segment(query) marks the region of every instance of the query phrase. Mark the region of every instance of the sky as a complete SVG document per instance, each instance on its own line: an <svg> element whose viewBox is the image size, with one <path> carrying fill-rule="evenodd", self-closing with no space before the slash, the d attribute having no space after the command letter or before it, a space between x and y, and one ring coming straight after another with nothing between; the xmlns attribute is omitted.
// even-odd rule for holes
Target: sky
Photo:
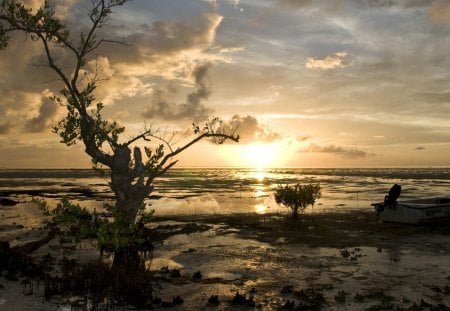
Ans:
<svg viewBox="0 0 450 311"><path fill-rule="evenodd" d="M101 29L99 37L133 43L129 46L106 44L94 52L85 69L87 73L100 70L104 79L97 89L96 98L105 104L104 117L126 126L126 137L132 137L148 125L169 132L176 130L188 134L194 121L201 124L210 117L220 117L225 124L237 126L241 139L240 144L228 143L219 146L204 142L195 145L179 157L178 167L221 167L238 166L263 168L272 167L383 167L450 166L450 1L440 0L136 0L114 10L109 26ZM43 51L41 45L18 33L13 35L7 49L0 52L0 168L72 168L91 167L81 144L68 147L59 142L59 137L50 130L64 115L64 108L49 100L49 96L57 94L62 86L53 73L43 66ZM89 26L87 16L90 0L57 0L56 15L70 27L75 41L78 33ZM36 9L43 1L25 0L26 5ZM70 71L69 62L62 66ZM61 62L65 56L61 51Z"/></svg>

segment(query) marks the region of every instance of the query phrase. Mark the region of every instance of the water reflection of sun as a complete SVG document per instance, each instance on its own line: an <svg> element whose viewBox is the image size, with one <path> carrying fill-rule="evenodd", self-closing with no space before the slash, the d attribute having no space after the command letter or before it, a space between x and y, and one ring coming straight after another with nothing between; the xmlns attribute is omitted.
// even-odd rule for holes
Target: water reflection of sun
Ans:
<svg viewBox="0 0 450 311"><path fill-rule="evenodd" d="M259 181L260 182L264 181L265 177L265 173L264 170L260 170L256 171L254 175L255 179Z"/></svg>
<svg viewBox="0 0 450 311"><path fill-rule="evenodd" d="M265 214L267 210L267 208L264 204L260 203L262 204L256 204L255 207L255 212L258 214Z"/></svg>
<svg viewBox="0 0 450 311"><path fill-rule="evenodd" d="M262 187L258 186L256 190L255 196L257 197L255 198L261 197L265 194L264 191L264 189Z"/></svg>

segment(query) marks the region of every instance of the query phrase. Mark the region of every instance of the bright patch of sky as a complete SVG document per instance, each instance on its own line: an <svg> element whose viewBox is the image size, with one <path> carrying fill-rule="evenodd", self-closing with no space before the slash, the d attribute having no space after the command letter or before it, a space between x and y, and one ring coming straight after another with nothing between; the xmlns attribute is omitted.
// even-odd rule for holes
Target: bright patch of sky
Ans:
<svg viewBox="0 0 450 311"><path fill-rule="evenodd" d="M450 2L442 0L417 1L397 0L315 0L208 0L134 0L117 9L108 28L102 31L101 36L133 42L133 46L106 45L93 55L92 66L100 64L111 78L99 87L97 97L107 105L105 112L108 118L117 119L135 133L144 122L186 130L194 120L201 122L209 115L218 116L226 122L240 122L243 132L241 145L227 147L236 148L233 154L244 153L247 145L274 143L287 154L279 164L275 158L270 165L301 166L450 166L450 128L447 121L450 115ZM54 150L63 158L51 162L56 166L66 166L72 151L61 145L36 145L32 137L45 137L48 141L59 140L49 129L64 113L63 109L49 103L45 96L58 93L60 86L50 71L29 65L42 61L42 50L37 42L26 42L19 34L2 54L0 65L0 149L3 158L0 167L30 167L30 163L18 155L26 148L37 148L44 158ZM74 33L85 26L75 22L84 18L91 2L83 0L56 2L60 13L74 29ZM195 155L198 150L221 153L222 149L203 144L193 152L187 152L180 163L185 166L216 166L233 165L216 155L200 159ZM84 158L72 166L88 166L88 160ZM245 165L243 156L235 165ZM29 0L29 4L35 6L39 1Z"/></svg>

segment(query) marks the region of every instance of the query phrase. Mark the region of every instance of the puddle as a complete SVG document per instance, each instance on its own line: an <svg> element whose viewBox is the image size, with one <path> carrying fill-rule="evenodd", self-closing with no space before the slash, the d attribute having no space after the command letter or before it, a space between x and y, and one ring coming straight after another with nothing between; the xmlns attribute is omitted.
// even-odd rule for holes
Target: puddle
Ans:
<svg viewBox="0 0 450 311"><path fill-rule="evenodd" d="M223 226L215 226L207 232L177 235L166 240L157 253L151 267L155 269L164 266L182 269L186 276L200 270L204 280L217 280L207 284L191 284L176 288L168 284L163 295L170 293L186 295L190 300L206 302L210 295L219 295L225 303L220 306L226 309L236 292L254 297L255 302L260 303L264 310L276 310L289 299L299 301L295 295L281 293L284 286L289 285L297 292L318 287L326 302L320 310L353 309L366 309L381 302L375 298L367 298L363 301L355 301L355 294L367 295L374 290L393 297L395 305L405 308L411 307L415 303L420 304L420 298L425 297L430 303L450 305L450 295L439 294L437 288L443 289L450 284L450 253L444 252L424 251L394 244L386 248L364 246L337 249L330 247L314 248L301 244L287 244L283 239L272 245L251 239L240 238L239 233L233 230L223 230ZM335 296L340 292L345 292L348 298L345 303L336 302ZM192 302L188 302L183 306L187 309L199 307ZM406 302L400 302L404 297Z"/></svg>
<svg viewBox="0 0 450 311"><path fill-rule="evenodd" d="M235 281L241 278L242 276L242 275L234 273L226 272L209 272L211 273L206 273L205 278L208 279L221 279L225 281Z"/></svg>
<svg viewBox="0 0 450 311"><path fill-rule="evenodd" d="M166 267L169 269L180 269L184 268L184 266L177 262L171 259L167 258L154 258L154 259L146 261L145 265L147 269L155 271L161 270L161 268Z"/></svg>
<svg viewBox="0 0 450 311"><path fill-rule="evenodd" d="M181 295L185 301L183 308L187 310L208 309L207 300L212 295L219 295L221 302L220 309L234 310L230 304L234 294L252 295L257 304L261 304L263 310L278 309L288 299L298 301L298 297L293 294L302 290L317 289L326 302L320 309L327 310L355 310L366 309L381 301L369 297L361 302L354 299L357 294L366 295L369 291L377 290L393 297L392 303L396 306L406 309L424 300L435 305L442 304L450 307L450 295L444 293L445 289L450 287L450 247L448 243L448 235L428 234L400 237L396 240L388 238L380 240L380 247L361 246L344 248L322 247L310 247L304 244L290 244L289 238L279 237L274 244L265 243L251 238L243 238L240 230L230 228L225 225L213 225L206 231L172 236L156 247L151 261L146 261L150 270L157 271L166 266L170 269L179 269L186 282L182 285L166 282L163 287L157 294L168 301L174 296ZM24 207L2 211L4 218L14 216L25 228L10 228L11 223L1 225L5 228L0 234L18 244L40 233L37 228L42 226L42 216L38 222L36 212L24 203ZM187 223L167 220L156 225L182 226ZM346 292L347 300L343 302L336 301L335 296L340 292ZM192 280L191 275L199 270L203 279ZM281 293L284 286L292 286L293 293ZM74 256L84 256L81 249L71 251ZM39 250L39 255L45 255L49 250L44 247ZM26 231L31 231L29 237L24 235ZM94 248L88 245L82 248Z"/></svg>

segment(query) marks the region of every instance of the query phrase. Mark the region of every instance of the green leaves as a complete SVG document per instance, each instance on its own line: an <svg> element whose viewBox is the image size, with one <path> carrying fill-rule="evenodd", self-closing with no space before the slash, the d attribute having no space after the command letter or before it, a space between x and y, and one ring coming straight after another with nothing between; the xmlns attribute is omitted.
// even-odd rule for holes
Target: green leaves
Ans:
<svg viewBox="0 0 450 311"><path fill-rule="evenodd" d="M78 204L71 203L68 199L64 197L57 205L55 209L50 212L52 216L57 223L77 224L81 221L91 219L91 215L85 208L81 208Z"/></svg>
<svg viewBox="0 0 450 311"><path fill-rule="evenodd" d="M99 227L97 231L98 245L99 243L100 248L113 252L118 250L127 248L132 247L139 249L140 246L145 243L146 240L144 235L142 223L130 224L128 222L124 222L119 219L116 219L112 222L108 222L102 223Z"/></svg>
<svg viewBox="0 0 450 311"><path fill-rule="evenodd" d="M148 158L148 160L145 164L145 168L147 173L153 173L155 169L160 161L164 156L164 145L159 143L158 147L157 147L153 149L149 147L145 146L144 149L145 153Z"/></svg>
<svg viewBox="0 0 450 311"><path fill-rule="evenodd" d="M226 124L224 124L222 120L217 117L215 117L205 122L204 127L200 127L196 122L192 124L194 134L201 136L208 137L211 142L219 145L224 143L225 141L230 140L238 142L240 138L239 135L234 134L238 128L233 128Z"/></svg>
<svg viewBox="0 0 450 311"><path fill-rule="evenodd" d="M319 184L312 184L302 185L298 183L298 184L292 186L288 185L283 186L281 185L277 188L275 194L274 193L275 200L278 204L282 204L292 209L294 218L296 216L298 209L303 209L310 205L314 205L316 199L320 198L321 193Z"/></svg>
<svg viewBox="0 0 450 311"><path fill-rule="evenodd" d="M8 44L9 36L8 36L4 27L3 24L0 23L0 50L4 50L7 46Z"/></svg>
<svg viewBox="0 0 450 311"><path fill-rule="evenodd" d="M117 143L120 135L124 132L125 128L120 126L115 122L109 122L102 117L102 111L104 107L103 103L98 102L90 115L82 115L79 111L85 111L92 106L95 99L93 93L96 88L96 83L88 83L79 95L75 95L67 88L60 91L65 100L56 96L49 97L51 100L61 105L65 105L67 110L67 116L52 127L52 131L61 137L61 141L67 145L73 145L79 140L83 140L89 142L93 142L95 146L100 148L106 142L110 142Z"/></svg>
<svg viewBox="0 0 450 311"><path fill-rule="evenodd" d="M113 221L109 221L100 217L95 211L92 213L76 204L71 203L67 198L63 198L57 205L55 209L50 210L47 204L44 200L37 199L33 201L36 205L50 216L51 216L54 224L69 227L72 234L76 234L78 238L96 237L100 248L110 251L114 251L132 246L137 248L146 241L142 229L144 224L149 223L153 218L153 211L146 212L144 206L140 209L136 223L130 223L122 219L114 206L104 206L108 211L113 213L115 216Z"/></svg>
<svg viewBox="0 0 450 311"><path fill-rule="evenodd" d="M65 118L59 121L56 125L52 127L52 131L57 134L61 137L61 142L69 146L75 144L77 140L81 139L81 123L79 111L78 113L73 106L68 105L67 108L68 112Z"/></svg>
<svg viewBox="0 0 450 311"><path fill-rule="evenodd" d="M54 17L55 12L53 7L46 1L43 7L39 8L35 13L23 4L19 2L11 0L3 0L0 7L0 48L6 47L8 39L7 32L18 30L29 34L33 40L41 39L56 46L65 46L71 32L58 19Z"/></svg>

